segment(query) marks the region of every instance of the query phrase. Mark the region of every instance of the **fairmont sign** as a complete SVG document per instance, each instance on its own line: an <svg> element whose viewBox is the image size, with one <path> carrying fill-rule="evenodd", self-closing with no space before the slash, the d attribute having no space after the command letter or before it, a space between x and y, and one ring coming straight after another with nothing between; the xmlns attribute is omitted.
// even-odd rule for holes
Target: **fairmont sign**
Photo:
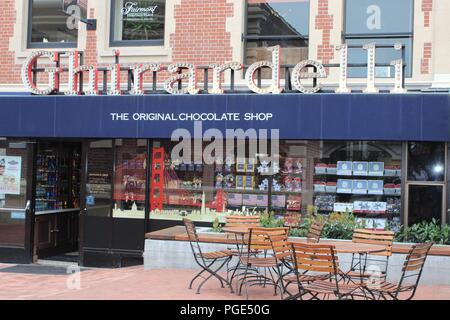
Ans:
<svg viewBox="0 0 450 320"><path fill-rule="evenodd" d="M120 72L122 66L118 63L107 66L107 70L110 74L107 95L121 95L125 93L133 95L144 95L144 73L149 72L157 73L166 69L172 75L164 81L164 90L170 94L199 94L200 90L197 84L196 66L190 63L174 63L167 66L158 63L142 64L134 65L130 67L134 80L130 91L126 92L121 89ZM63 52L37 51L27 58L22 68L22 77L25 87L35 95L47 95L60 93L59 75L64 71L60 66L60 57ZM280 46L266 48L271 52L272 57L271 61L262 61L256 62L249 66L245 74L245 83L252 92L259 94L279 94L283 92L280 82ZM99 71L96 65L80 65L80 55L78 51L67 52L69 61L68 72L68 90L62 93L69 95L96 95L100 94L98 87L98 77ZM293 69L291 75L292 87L300 93L315 93L321 90L320 82L315 80L313 85L306 85L304 80L327 78L326 68L320 62L313 60L300 61ZM227 70L241 71L245 66L239 62L229 62L222 64L212 64L208 67L213 70L212 85L207 92L211 94L223 94L222 83L223 79L222 74ZM364 93L377 93L378 90L375 85L375 59L376 48L375 44L367 44L362 48L367 51L367 84ZM348 49L347 45L343 44L337 48L340 54L339 87L334 91L338 93L348 93L352 91L347 87ZM40 58L48 58L55 66L46 67L44 71L48 74L48 84L40 87L33 79L33 69ZM390 62L395 71L394 84L391 93L402 93L407 92L403 86L403 59ZM270 68L272 76L267 85L262 86L258 85L257 74L261 68ZM88 73L88 86L81 92L79 86L80 74ZM395 50L402 50L402 45L395 45ZM177 84L184 79L186 83L181 87ZM117 57L119 52L115 51Z"/></svg>

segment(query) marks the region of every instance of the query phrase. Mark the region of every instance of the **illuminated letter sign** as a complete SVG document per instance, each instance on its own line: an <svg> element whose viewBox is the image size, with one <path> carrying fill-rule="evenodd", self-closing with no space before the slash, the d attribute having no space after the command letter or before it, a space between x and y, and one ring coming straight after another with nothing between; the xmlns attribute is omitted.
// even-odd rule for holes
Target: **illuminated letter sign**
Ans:
<svg viewBox="0 0 450 320"><path fill-rule="evenodd" d="M304 60L296 65L292 73L292 83L295 88L299 91L303 93L315 93L321 90L321 86L318 84L311 88L307 88L301 83L301 79L305 79L324 78L326 77L326 73L325 69L322 64L312 60ZM301 71L310 67L314 67L317 71L312 73L306 72Z"/></svg>
<svg viewBox="0 0 450 320"><path fill-rule="evenodd" d="M164 84L164 87L167 92L173 94L197 94L200 90L196 86L196 70L194 64L184 63L175 63L177 64L172 64L168 66L167 70L172 73L182 72L182 70L188 70L188 73L181 73L175 76L173 76L166 80ZM179 82L177 81L188 78L188 86L180 89L173 87Z"/></svg>
<svg viewBox="0 0 450 320"><path fill-rule="evenodd" d="M134 77L134 82L133 87L130 93L130 94L135 95L144 95L143 84L143 78L144 74L148 71L157 72L161 70L162 70L162 65L158 64L147 64L145 65L135 66L132 68Z"/></svg>
<svg viewBox="0 0 450 320"><path fill-rule="evenodd" d="M268 50L272 52L272 62L266 61L262 61L253 63L248 69L245 76L246 82L250 90L256 93L261 94L265 94L269 93L278 94L283 92L283 89L280 88L280 62L279 58L280 46L268 47ZM255 81L255 76L258 70L264 67L268 67L272 69L272 77L270 86L266 88L259 88Z"/></svg>
<svg viewBox="0 0 450 320"><path fill-rule="evenodd" d="M80 95L81 93L78 86L78 77L80 73L84 72L88 72L89 74L88 88L85 92L86 95L98 95L98 70L96 66L79 66L79 51L69 52L69 69L68 84L69 90L64 94L69 95Z"/></svg>
<svg viewBox="0 0 450 320"><path fill-rule="evenodd" d="M213 85L212 89L208 90L209 93L216 94L221 94L225 93L221 86L221 75L225 70L230 69L237 71L243 69L244 66L241 63L237 62L229 62L231 63L226 63L222 65L220 65L214 64L209 66L213 69Z"/></svg>
<svg viewBox="0 0 450 320"><path fill-rule="evenodd" d="M34 65L37 64L37 60L41 57L45 57L49 58L53 62L59 62L59 53L55 52L45 51L39 51L34 53L27 59L23 65L22 70L22 78L23 82L28 89L34 94L39 95L48 95L54 92L58 92L59 88L59 81L56 75L61 72L62 72L62 68L56 67L45 68L45 72L47 72L49 78L48 87L41 89L38 88L32 79L33 78L32 71Z"/></svg>

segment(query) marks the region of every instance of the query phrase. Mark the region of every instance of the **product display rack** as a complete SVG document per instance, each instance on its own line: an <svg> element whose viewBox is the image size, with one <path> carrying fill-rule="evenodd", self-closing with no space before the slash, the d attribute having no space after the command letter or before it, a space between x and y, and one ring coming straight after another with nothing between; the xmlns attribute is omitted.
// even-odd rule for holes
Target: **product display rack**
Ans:
<svg viewBox="0 0 450 320"><path fill-rule="evenodd" d="M390 165L386 166L381 162L382 171L375 173L367 171L365 174L351 169L344 174L338 170L336 164L332 164L316 163L314 167L315 172L314 177L314 205L318 213L323 214L328 214L332 212L352 212L357 216L361 218L386 219L391 220L400 216L401 204L401 177L400 164ZM365 186L361 189L355 189L354 185L360 185ZM348 186L348 189L342 188L342 185ZM371 189L371 185L376 187Z"/></svg>
<svg viewBox="0 0 450 320"><path fill-rule="evenodd" d="M75 208L79 207L80 199L79 197L81 188L80 178L81 164L81 155L79 151L68 148L54 148L47 146L42 146L38 151L36 158L37 167L36 172L36 201L35 208L37 212L48 211L52 211Z"/></svg>

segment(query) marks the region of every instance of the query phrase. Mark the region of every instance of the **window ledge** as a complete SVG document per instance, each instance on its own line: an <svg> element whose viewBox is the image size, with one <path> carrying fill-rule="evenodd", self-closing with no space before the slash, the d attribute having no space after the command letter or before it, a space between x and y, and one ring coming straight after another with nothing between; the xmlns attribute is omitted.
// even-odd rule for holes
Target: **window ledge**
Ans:
<svg viewBox="0 0 450 320"><path fill-rule="evenodd" d="M120 50L120 56L169 56L169 51L167 47L161 46L143 46L141 47L110 47L109 50L104 50L100 52L100 57L114 57L114 50Z"/></svg>

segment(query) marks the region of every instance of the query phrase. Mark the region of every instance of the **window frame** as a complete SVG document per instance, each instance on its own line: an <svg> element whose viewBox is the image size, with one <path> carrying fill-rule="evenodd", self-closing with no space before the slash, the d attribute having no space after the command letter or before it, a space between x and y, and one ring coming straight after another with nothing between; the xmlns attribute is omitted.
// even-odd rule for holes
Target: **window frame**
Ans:
<svg viewBox="0 0 450 320"><path fill-rule="evenodd" d="M115 14L115 8L117 0L110 0L110 13L109 44L110 47L133 47L156 46L164 46L165 42L167 21L167 0L164 0L166 5L165 9L164 18L164 34L162 40L115 40L114 38L115 18L114 20Z"/></svg>
<svg viewBox="0 0 450 320"><path fill-rule="evenodd" d="M243 62L245 66L248 63L247 58L247 51L248 47L247 45L249 40L252 41L252 40L256 41L263 40L305 40L308 44L308 52L309 50L309 36L310 30L307 36L285 35L258 36L248 36L248 4L249 6L248 0L244 0L244 14L245 18L244 23L244 31L242 35L243 47ZM308 23L310 23L311 17L311 12L310 10L308 19ZM311 4L311 0L308 0L310 6Z"/></svg>
<svg viewBox="0 0 450 320"><path fill-rule="evenodd" d="M28 49L61 48L77 48L78 44L79 34L79 29L77 29L77 41L75 42L46 42L48 43L40 42L32 42L32 28L33 22L32 24L33 12L33 1L35 0L28 0L28 26L27 30L28 34L27 35L27 47Z"/></svg>
<svg viewBox="0 0 450 320"><path fill-rule="evenodd" d="M376 33L369 33L365 32L357 33L347 33L347 8L348 0L343 0L343 25L341 38L343 43L347 44L347 39L353 40L386 39L390 39L390 38L410 40L411 41L410 56L410 61L405 60L406 52L406 47L401 54L401 57L403 60L405 70L409 66L409 72L405 72L404 77L407 78L412 78L413 76L414 56L413 58L414 48L414 39L415 1L411 0L411 10L412 14L410 24L410 32L398 32ZM362 77L354 77L349 75L348 78L357 79ZM386 79L391 79L394 77L386 77ZM393 46L396 43L392 43ZM351 64L350 60L348 64Z"/></svg>

